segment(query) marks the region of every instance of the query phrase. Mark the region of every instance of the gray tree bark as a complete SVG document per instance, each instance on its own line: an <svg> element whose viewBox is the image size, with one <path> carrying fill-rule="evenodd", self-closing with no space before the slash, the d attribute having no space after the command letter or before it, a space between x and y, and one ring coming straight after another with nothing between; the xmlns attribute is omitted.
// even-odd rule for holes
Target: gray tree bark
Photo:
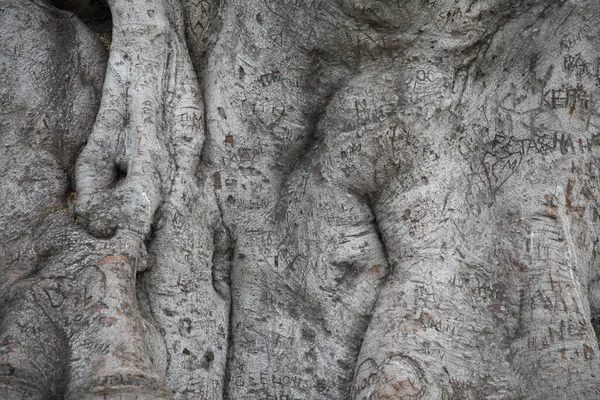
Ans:
<svg viewBox="0 0 600 400"><path fill-rule="evenodd" d="M596 330L600 330L599 210L600 146L600 4L591 0L350 0L106 0L0 0L0 349L0 399L19 399L593 399L600 398L600 368Z"/></svg>

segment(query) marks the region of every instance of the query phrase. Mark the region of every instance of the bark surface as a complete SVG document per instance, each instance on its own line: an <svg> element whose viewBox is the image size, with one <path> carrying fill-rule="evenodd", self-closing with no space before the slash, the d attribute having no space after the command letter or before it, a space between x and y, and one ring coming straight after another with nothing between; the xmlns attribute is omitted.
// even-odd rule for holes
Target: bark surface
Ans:
<svg viewBox="0 0 600 400"><path fill-rule="evenodd" d="M1 399L279 399L600 399L600 366L597 333L600 329L599 210L600 188L600 6L596 1L554 0L361 0L145 0L0 0L0 379Z"/></svg>

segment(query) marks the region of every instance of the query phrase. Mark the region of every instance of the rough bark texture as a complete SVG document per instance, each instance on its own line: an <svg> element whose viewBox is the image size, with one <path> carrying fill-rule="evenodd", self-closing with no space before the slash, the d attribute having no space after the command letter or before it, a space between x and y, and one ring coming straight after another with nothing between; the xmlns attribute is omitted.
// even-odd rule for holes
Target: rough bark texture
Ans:
<svg viewBox="0 0 600 400"><path fill-rule="evenodd" d="M600 364L596 329L600 330L599 210L600 147L600 4L591 0L306 0L0 0L0 399L271 399L600 399Z"/></svg>

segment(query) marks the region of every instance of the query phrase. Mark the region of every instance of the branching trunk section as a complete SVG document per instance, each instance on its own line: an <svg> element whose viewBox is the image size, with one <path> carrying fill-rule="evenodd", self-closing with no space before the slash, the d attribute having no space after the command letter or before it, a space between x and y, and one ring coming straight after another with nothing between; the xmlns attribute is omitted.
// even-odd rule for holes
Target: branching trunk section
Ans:
<svg viewBox="0 0 600 400"><path fill-rule="evenodd" d="M199 87L183 35L184 30L182 8L178 2L158 1L148 2L110 1L113 18L113 37L101 106L90 138L78 161L77 176L78 190L77 215L91 233L101 237L109 236L120 230L131 231L148 241L149 269L139 281L138 292L147 301L145 314L162 333L167 354L163 372L178 396L216 398L221 395L225 360L229 303L228 293L218 295L213 285L213 232L218 226L220 218L211 187L206 188L202 172L198 169L204 137L204 110ZM220 264L217 268L229 268Z"/></svg>

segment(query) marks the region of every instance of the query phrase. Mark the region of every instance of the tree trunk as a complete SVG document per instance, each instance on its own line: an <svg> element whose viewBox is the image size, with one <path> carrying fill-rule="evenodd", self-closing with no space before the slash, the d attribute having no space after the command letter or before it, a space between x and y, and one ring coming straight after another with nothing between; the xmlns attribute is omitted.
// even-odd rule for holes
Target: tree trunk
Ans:
<svg viewBox="0 0 600 400"><path fill-rule="evenodd" d="M83 2L75 0L0 1L0 256L0 398L64 399L589 399L600 398L600 368L596 332L600 324L599 218L600 110L599 4L591 0L377 1L116 0Z"/></svg>

